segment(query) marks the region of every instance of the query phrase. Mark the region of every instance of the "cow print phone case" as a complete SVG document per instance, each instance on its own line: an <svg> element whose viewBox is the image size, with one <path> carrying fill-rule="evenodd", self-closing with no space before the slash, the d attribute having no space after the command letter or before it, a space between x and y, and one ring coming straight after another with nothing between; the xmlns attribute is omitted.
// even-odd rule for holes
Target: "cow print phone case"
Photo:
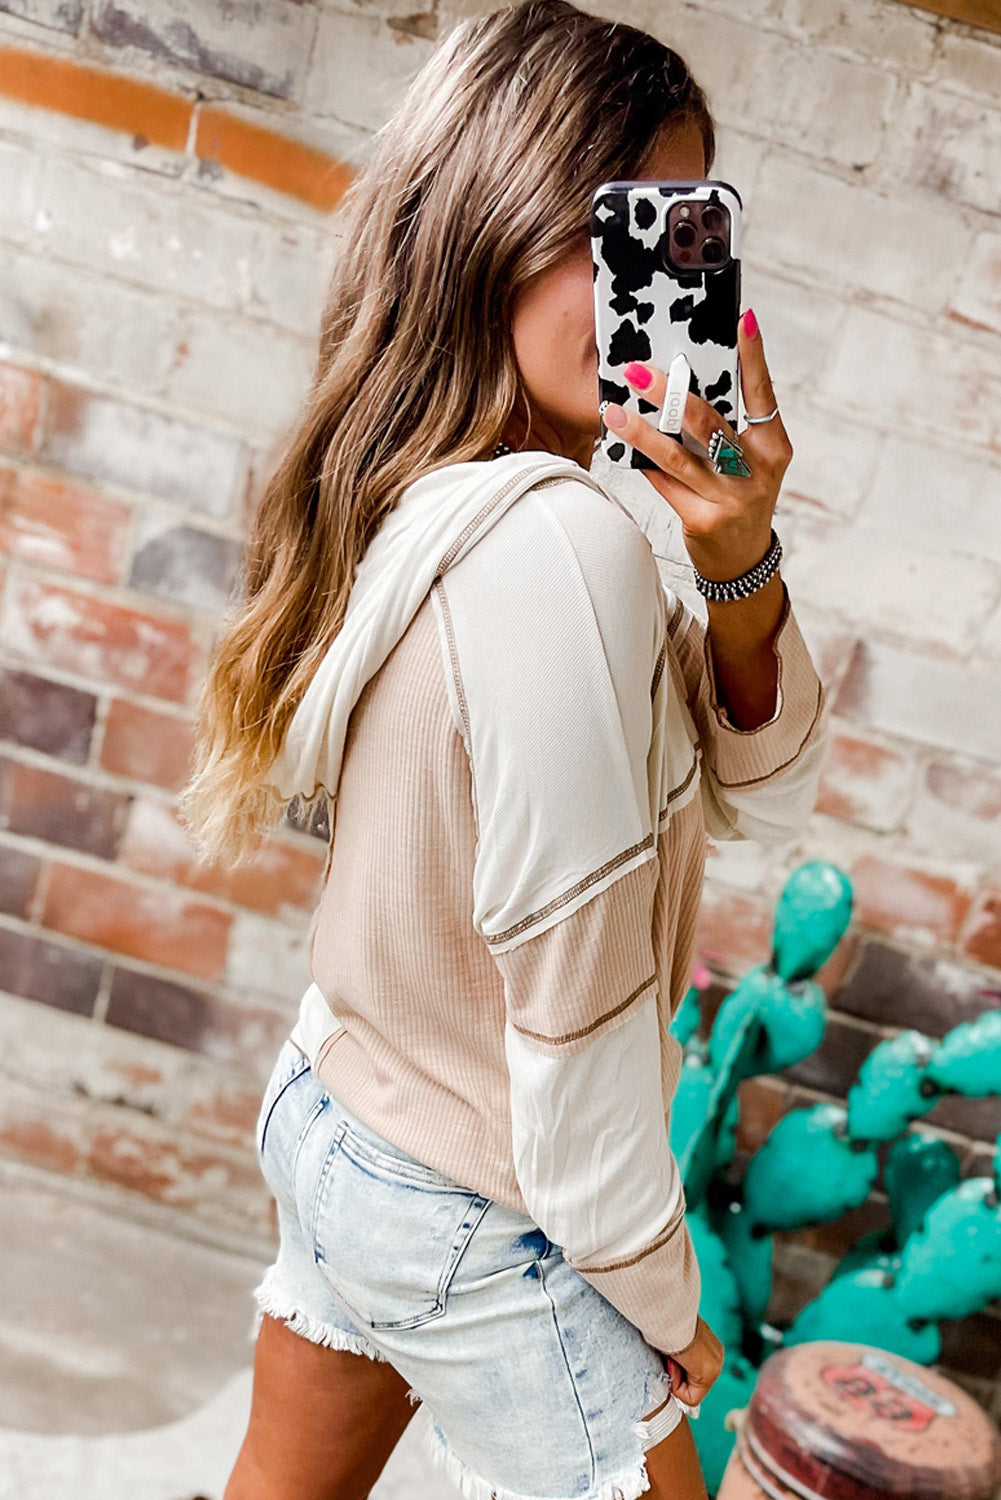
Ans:
<svg viewBox="0 0 1001 1500"><path fill-rule="evenodd" d="M740 251L741 199L733 186L719 180L606 182L592 195L591 234L600 397L652 418L655 428L660 409L632 390L622 378L622 367L633 359L652 363L666 373L677 353L684 352L692 368L689 389L716 408L738 434L746 423L739 385L737 326L740 310ZM600 446L611 462L627 468L650 469L657 467L650 458L606 428ZM704 456L705 450L686 432L674 438Z"/></svg>

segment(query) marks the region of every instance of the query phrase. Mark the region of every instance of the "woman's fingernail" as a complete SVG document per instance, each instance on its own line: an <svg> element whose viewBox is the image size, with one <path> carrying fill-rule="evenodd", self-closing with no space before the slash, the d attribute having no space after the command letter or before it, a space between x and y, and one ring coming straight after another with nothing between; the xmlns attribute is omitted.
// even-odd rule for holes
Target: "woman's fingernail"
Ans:
<svg viewBox="0 0 1001 1500"><path fill-rule="evenodd" d="M753 309L749 309L745 312L743 321L745 333L752 338L756 337L758 333L758 324Z"/></svg>
<svg viewBox="0 0 1001 1500"><path fill-rule="evenodd" d="M623 368L623 376L631 384L641 389L646 389L651 385L653 378L652 374L644 365L634 362L630 362Z"/></svg>
<svg viewBox="0 0 1001 1500"><path fill-rule="evenodd" d="M608 403L604 409L603 416L606 426L615 429L621 429L627 425L628 417L622 406L615 403Z"/></svg>

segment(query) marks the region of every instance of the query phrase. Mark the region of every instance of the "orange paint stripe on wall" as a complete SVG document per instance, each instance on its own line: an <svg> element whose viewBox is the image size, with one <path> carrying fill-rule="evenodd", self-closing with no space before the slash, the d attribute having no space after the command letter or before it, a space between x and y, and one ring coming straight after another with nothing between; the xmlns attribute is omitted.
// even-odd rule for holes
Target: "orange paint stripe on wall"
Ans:
<svg viewBox="0 0 1001 1500"><path fill-rule="evenodd" d="M185 147L192 110L191 102L160 87L66 59L10 47L0 48L0 92L24 102L142 136L153 143L182 152Z"/></svg>
<svg viewBox="0 0 1001 1500"><path fill-rule="evenodd" d="M134 80L107 70L19 48L0 46L0 94L40 107L144 137L148 142L181 152L186 148L193 106L189 100L158 85ZM249 123L215 106L202 106L197 122L195 151L199 158L213 160L235 173L292 196L324 211L336 206L354 177L353 169L333 156L266 128Z"/></svg>
<svg viewBox="0 0 1001 1500"><path fill-rule="evenodd" d="M195 150L198 158L214 160L230 170L307 202L321 210L331 210L342 198L354 175L350 167L321 151L262 127L251 124L214 106L204 105L200 109L196 127Z"/></svg>

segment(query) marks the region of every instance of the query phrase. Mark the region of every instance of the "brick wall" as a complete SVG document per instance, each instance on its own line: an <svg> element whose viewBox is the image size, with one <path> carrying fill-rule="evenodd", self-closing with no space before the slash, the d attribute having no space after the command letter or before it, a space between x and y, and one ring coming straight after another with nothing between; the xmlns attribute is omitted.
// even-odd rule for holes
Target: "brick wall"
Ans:
<svg viewBox="0 0 1001 1500"><path fill-rule="evenodd" d="M337 202L375 132L464 0L405 15L387 1L211 0L0 0L0 1171L59 1171L77 1190L105 1194L133 1212L180 1215L191 1233L268 1243L268 1206L248 1141L261 1086L306 981L304 939L323 864L324 830L287 823L252 869L196 870L172 802L188 771L191 718L214 629L234 576L256 484L309 378L325 276L339 248ZM701 943L720 997L737 974L768 955L771 907L789 868L809 857L833 858L856 882L854 929L824 976L835 1011L825 1045L797 1070L745 1085L741 1149L750 1150L782 1110L818 1097L841 1097L876 1039L906 1024L937 1034L1001 1000L1001 305L1001 38L889 0L701 0L697 2L591 6L648 28L680 50L706 88L720 128L716 174L736 182L747 206L743 302L756 308L784 417L796 448L777 516L798 614L836 706L835 738L815 816L794 847L720 846L710 861ZM1001 1120L999 1103L943 1100L925 1121L959 1146L967 1173L984 1173ZM948 1357L970 1387L990 1401L1001 1357L997 1320L987 1314L947 1330ZM887 1214L881 1189L862 1212L788 1246L827 1255Z"/></svg>

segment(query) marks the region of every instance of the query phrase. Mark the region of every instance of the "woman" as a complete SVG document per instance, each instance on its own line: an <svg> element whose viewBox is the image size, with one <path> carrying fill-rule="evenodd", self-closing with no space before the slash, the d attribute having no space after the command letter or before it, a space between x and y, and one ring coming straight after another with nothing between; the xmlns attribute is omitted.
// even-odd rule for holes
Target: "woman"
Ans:
<svg viewBox="0 0 1001 1500"><path fill-rule="evenodd" d="M689 981L707 837L786 839L811 811L825 742L826 702L777 570L756 570L747 597L708 604L708 630L662 586L649 542L626 510L588 474L600 427L587 223L591 191L605 179L709 176L715 138L705 99L678 56L641 31L587 15L564 0L532 0L456 26L418 75L348 195L344 247L326 303L315 380L260 503L247 553L243 598L218 641L202 701L197 771L181 804L203 856L243 861L296 796L335 804L324 890L311 928L311 983L263 1098L256 1143L279 1212L280 1252L256 1293L261 1316L250 1423L225 1500L362 1500L422 1400L428 1450L471 1500L625 1500L706 1495L687 1419L721 1370L722 1346L698 1315L700 1283L667 1125L681 1054L667 1027ZM791 451L750 314L739 329L751 477L729 478L639 417L608 407L603 419L656 462L646 478L679 516L688 553L702 578L723 583L754 570L769 550L772 513ZM690 393L684 426L705 446L722 419ZM631 369L648 402L664 402L665 373Z"/></svg>

